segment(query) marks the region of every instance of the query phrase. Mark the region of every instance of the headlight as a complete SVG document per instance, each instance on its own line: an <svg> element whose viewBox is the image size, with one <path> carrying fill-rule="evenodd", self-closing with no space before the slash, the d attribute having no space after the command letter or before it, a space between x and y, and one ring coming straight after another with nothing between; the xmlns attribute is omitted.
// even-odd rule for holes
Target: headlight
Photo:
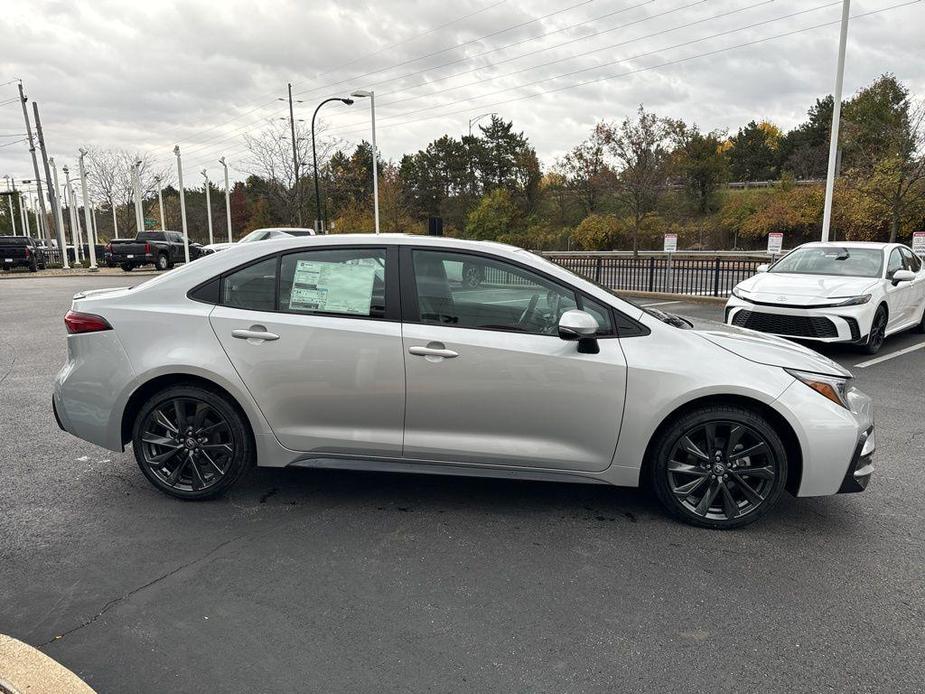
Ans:
<svg viewBox="0 0 925 694"><path fill-rule="evenodd" d="M864 295L844 298L838 297L833 299L833 303L826 304L826 306L838 307L845 306L849 306L866 304L871 300L872 296L871 294L866 294Z"/></svg>
<svg viewBox="0 0 925 694"><path fill-rule="evenodd" d="M746 301L750 301L750 299L747 292L739 287L740 286L735 286L732 291L733 295L738 298Z"/></svg>
<svg viewBox="0 0 925 694"><path fill-rule="evenodd" d="M847 398L848 385L850 378L831 376L796 370L790 369L784 369L792 376L820 394L846 409L850 409Z"/></svg>

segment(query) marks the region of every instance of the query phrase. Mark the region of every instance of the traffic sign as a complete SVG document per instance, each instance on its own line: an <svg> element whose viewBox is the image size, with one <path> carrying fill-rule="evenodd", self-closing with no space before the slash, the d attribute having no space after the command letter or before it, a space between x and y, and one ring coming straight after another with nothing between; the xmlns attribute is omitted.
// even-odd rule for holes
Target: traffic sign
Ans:
<svg viewBox="0 0 925 694"><path fill-rule="evenodd" d="M664 234L664 242L663 251L667 253L673 253L677 252L677 244L678 238L677 234Z"/></svg>
<svg viewBox="0 0 925 694"><path fill-rule="evenodd" d="M913 252L914 252L921 257L925 258L925 231L920 231L916 232L913 232L912 247Z"/></svg>
<svg viewBox="0 0 925 694"><path fill-rule="evenodd" d="M767 254L772 255L778 255L782 252L783 238L783 233L779 232L772 232L768 234Z"/></svg>

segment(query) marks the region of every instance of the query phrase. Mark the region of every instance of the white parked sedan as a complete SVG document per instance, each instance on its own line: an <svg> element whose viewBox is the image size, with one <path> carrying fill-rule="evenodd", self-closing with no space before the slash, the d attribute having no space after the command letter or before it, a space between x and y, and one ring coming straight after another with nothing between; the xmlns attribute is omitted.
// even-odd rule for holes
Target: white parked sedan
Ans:
<svg viewBox="0 0 925 694"><path fill-rule="evenodd" d="M859 242L803 244L772 265L758 267L760 273L736 285L726 307L726 322L733 325L787 337L824 342L844 342L858 344L866 353L877 353L888 335L912 328L925 332L925 268L920 258L902 244Z"/></svg>
<svg viewBox="0 0 925 694"><path fill-rule="evenodd" d="M248 466L295 466L481 476L652 487L667 510L687 522L716 529L741 526L767 513L785 490L806 497L863 490L871 475L875 444L870 399L852 386L850 374L835 362L796 344L712 322L700 324L636 306L532 253L499 244L402 235L346 235L282 239L238 246L130 288L78 293L66 318L68 360L56 379L52 406L62 429L116 452L131 442L141 472L162 492L184 499L203 499L228 489ZM465 282L462 267L476 267L481 280L476 288Z"/></svg>
<svg viewBox="0 0 925 694"><path fill-rule="evenodd" d="M239 244L276 239L280 238L310 236L316 235L312 228L274 227L272 228L261 228L253 230L236 242L219 242L208 244L203 247L203 251L208 254L224 250Z"/></svg>

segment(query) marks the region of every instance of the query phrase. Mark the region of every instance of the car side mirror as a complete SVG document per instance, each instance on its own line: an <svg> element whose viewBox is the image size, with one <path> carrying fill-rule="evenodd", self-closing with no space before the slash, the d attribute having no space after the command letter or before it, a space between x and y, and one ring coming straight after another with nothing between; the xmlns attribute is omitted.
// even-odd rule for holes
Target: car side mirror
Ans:
<svg viewBox="0 0 925 694"><path fill-rule="evenodd" d="M910 270L900 269L893 272L891 279L894 286L899 284L901 282L911 281L916 278L916 274Z"/></svg>
<svg viewBox="0 0 925 694"><path fill-rule="evenodd" d="M578 342L578 352L589 354L599 354L599 346L595 336L599 328L597 321L591 314L580 310L570 310L563 313L559 320L558 327L559 337L564 340Z"/></svg>
<svg viewBox="0 0 925 694"><path fill-rule="evenodd" d="M770 267L770 264L765 263L767 264L762 264L758 266L757 265L756 272L759 273L764 273L768 271Z"/></svg>

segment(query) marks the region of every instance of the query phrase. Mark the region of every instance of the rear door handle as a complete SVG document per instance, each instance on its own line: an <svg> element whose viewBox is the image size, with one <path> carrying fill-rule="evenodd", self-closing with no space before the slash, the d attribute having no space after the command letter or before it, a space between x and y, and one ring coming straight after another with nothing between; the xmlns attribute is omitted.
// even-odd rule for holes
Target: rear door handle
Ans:
<svg viewBox="0 0 925 694"><path fill-rule="evenodd" d="M453 358L457 357L458 353L449 349L427 346L413 346L409 348L409 353L416 356L432 357Z"/></svg>
<svg viewBox="0 0 925 694"><path fill-rule="evenodd" d="M279 335L269 332L264 329L260 330L252 329L237 329L230 332L233 338L252 340L274 341L279 339Z"/></svg>

